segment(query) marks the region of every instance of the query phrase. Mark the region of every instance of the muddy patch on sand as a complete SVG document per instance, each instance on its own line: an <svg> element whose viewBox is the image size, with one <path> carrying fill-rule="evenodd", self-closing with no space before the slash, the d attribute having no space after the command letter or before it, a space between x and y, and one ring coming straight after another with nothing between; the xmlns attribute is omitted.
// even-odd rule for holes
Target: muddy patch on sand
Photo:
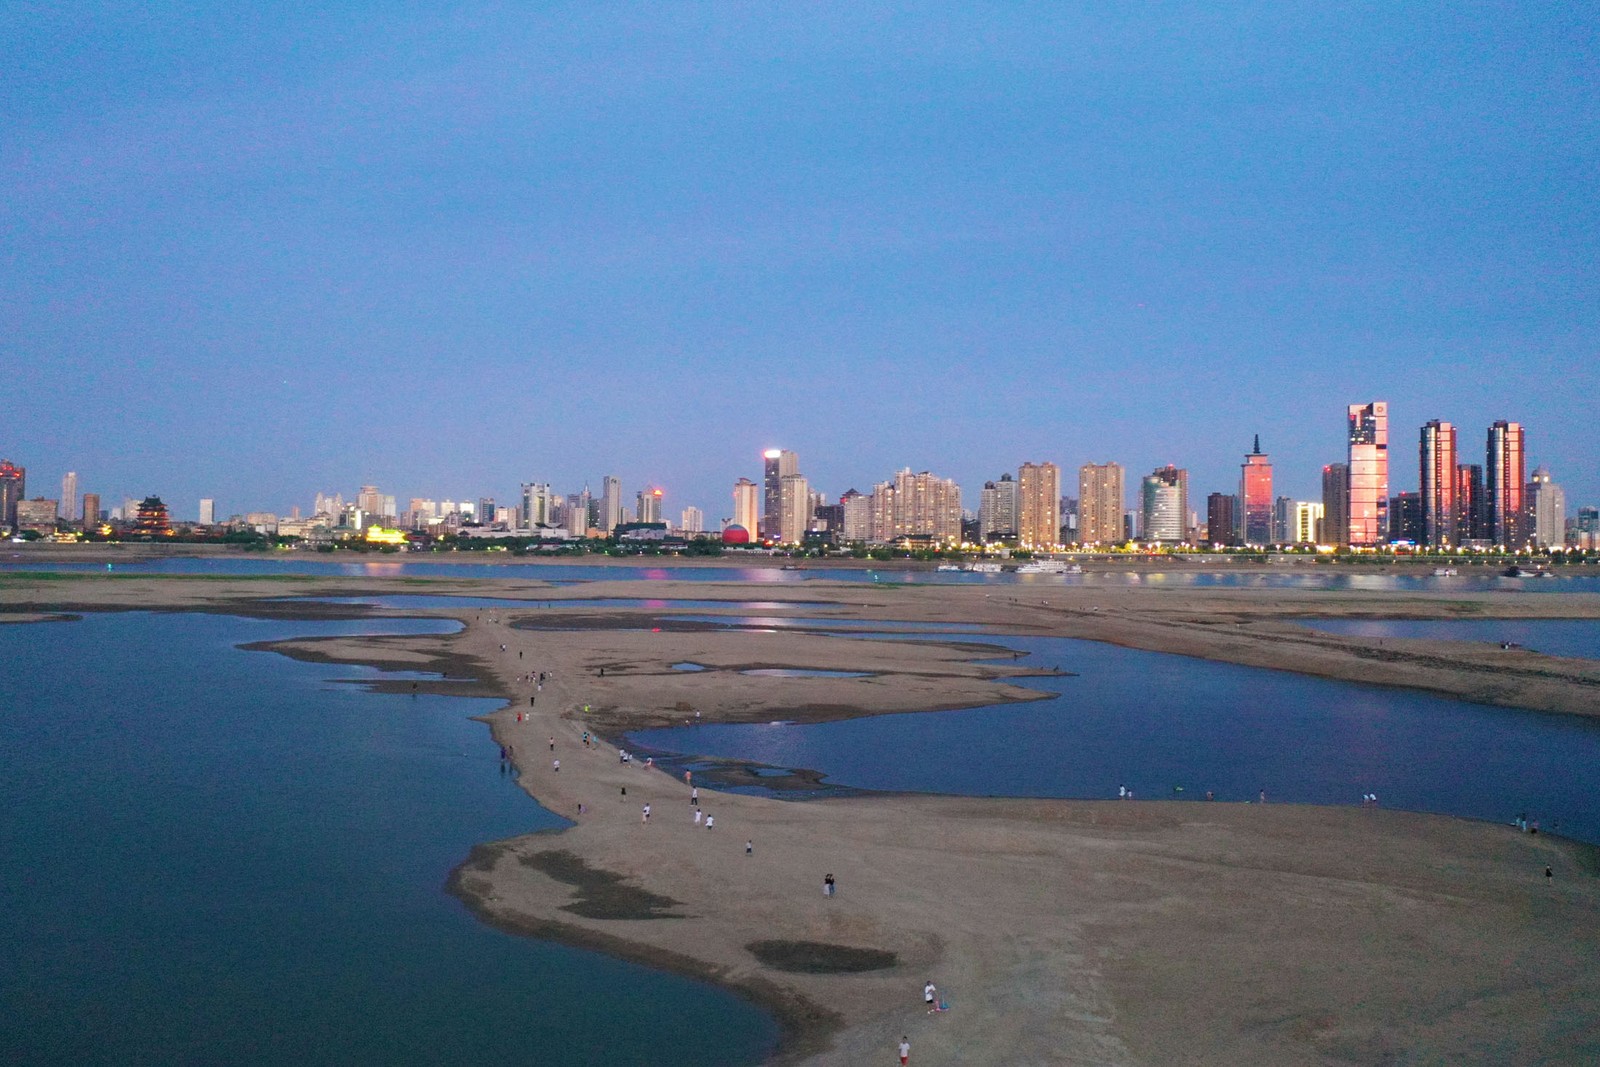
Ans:
<svg viewBox="0 0 1600 1067"><path fill-rule="evenodd" d="M681 902L631 885L624 876L590 866L574 854L564 850L552 850L519 857L522 864L576 889L576 899L561 909L586 918L634 920L684 917L667 910L681 906Z"/></svg>
<svg viewBox="0 0 1600 1067"><path fill-rule="evenodd" d="M786 940L763 940L748 943L745 948L764 965L772 969L794 973L817 974L858 973L891 968L898 963L898 956L890 951L810 941Z"/></svg>

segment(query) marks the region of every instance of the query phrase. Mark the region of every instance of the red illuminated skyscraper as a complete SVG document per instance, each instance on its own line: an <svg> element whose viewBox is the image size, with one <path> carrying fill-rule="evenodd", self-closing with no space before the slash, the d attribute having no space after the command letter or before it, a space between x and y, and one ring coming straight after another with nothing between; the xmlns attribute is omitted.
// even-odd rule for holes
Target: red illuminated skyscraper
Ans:
<svg viewBox="0 0 1600 1067"><path fill-rule="evenodd" d="M1365 405L1349 405L1348 410L1348 479L1349 489L1348 512L1348 544L1355 546L1374 546L1383 544L1388 534L1388 491L1389 485L1387 455L1388 422L1386 402L1375 402Z"/></svg>
<svg viewBox="0 0 1600 1067"><path fill-rule="evenodd" d="M1485 470L1485 492L1489 525L1488 537L1497 545L1503 547L1520 547L1527 538L1524 519L1526 474L1525 431L1518 422L1497 421L1488 430Z"/></svg>
<svg viewBox="0 0 1600 1067"><path fill-rule="evenodd" d="M1422 513L1422 543L1434 547L1448 547L1459 543L1456 487L1457 477L1457 450L1456 429L1448 422L1433 419L1422 427L1419 451L1420 467L1420 493Z"/></svg>
<svg viewBox="0 0 1600 1067"><path fill-rule="evenodd" d="M1240 512L1238 518L1243 543L1249 545L1265 545L1273 542L1273 475L1270 457L1260 451L1259 435L1255 436L1253 452L1246 455L1241 470L1239 497ZM1216 541L1216 532L1211 535Z"/></svg>

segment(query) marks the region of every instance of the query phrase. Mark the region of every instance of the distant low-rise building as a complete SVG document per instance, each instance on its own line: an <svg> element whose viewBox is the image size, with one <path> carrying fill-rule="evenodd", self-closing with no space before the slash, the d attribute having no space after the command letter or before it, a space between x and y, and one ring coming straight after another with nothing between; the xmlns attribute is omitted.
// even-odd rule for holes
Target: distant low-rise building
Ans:
<svg viewBox="0 0 1600 1067"><path fill-rule="evenodd" d="M15 526L18 530L44 534L54 533L57 525L58 515L58 502L52 499L40 498L17 501L15 512Z"/></svg>

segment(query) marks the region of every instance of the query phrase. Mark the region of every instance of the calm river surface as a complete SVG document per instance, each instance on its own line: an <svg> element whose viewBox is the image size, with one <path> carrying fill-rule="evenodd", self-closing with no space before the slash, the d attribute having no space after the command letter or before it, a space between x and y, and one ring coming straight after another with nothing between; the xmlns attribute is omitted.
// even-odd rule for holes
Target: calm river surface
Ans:
<svg viewBox="0 0 1600 1067"><path fill-rule="evenodd" d="M393 619L348 623L264 622L205 615L112 614L70 622L0 627L0 1064L143 1065L479 1064L751 1064L770 1053L777 1031L765 1013L713 987L584 952L505 935L481 925L441 889L447 875L474 844L561 824L504 776L486 727L467 718L500 702L438 696L385 696L329 680L377 673L237 650L239 642L300 635L435 631L455 624Z"/></svg>
<svg viewBox="0 0 1600 1067"><path fill-rule="evenodd" d="M1495 643L1508 642L1553 656L1600 659L1600 620L1558 620L1554 619L1512 620L1475 619L1415 620L1307 619L1302 624L1314 629L1330 633L1370 637L1420 638L1439 640Z"/></svg>
<svg viewBox="0 0 1600 1067"><path fill-rule="evenodd" d="M1210 789L1218 800L1255 800L1264 789L1270 800L1322 804L1358 803L1363 793L1376 792L1384 805L1509 822L1522 811L1561 833L1600 844L1600 720L1483 706L1421 693L1359 685L1068 639L972 636L1028 652L1028 661L1078 674L1024 681L1052 699L949 712L889 715L820 724L712 725L641 731L630 738L649 750L749 760L776 766L821 770L836 784L863 788L971 795L1108 798L1127 785L1139 798L1201 800Z"/></svg>
<svg viewBox="0 0 1600 1067"><path fill-rule="evenodd" d="M890 563L876 568L836 567L812 563L791 571L769 566L741 566L736 559L723 566L688 566L642 562L636 565L592 565L539 561L524 563L473 563L469 552L446 563L418 554L355 558L346 554L335 561L314 553L263 553L260 557L174 558L113 565L115 570L131 573L252 575L289 574L336 577L427 577L529 579L561 584L594 581L653 580L795 583L810 580L1011 586L1042 589L1083 585L1161 587L1324 589L1328 590L1475 592L1520 591L1548 593L1600 591L1600 577L1560 577L1552 580L1501 578L1493 567L1470 568L1460 577L1353 573L1331 566L1317 568L1192 562L1166 563L1148 570L1105 570L1090 561L1081 575L949 572L911 569ZM105 565L42 561L20 551L0 552L0 570L105 570Z"/></svg>

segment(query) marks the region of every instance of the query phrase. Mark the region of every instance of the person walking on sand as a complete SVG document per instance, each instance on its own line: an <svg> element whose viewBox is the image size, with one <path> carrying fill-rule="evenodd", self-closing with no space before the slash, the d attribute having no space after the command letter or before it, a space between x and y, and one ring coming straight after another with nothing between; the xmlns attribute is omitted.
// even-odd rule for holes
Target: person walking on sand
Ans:
<svg viewBox="0 0 1600 1067"><path fill-rule="evenodd" d="M694 813L694 824L698 826L702 821L702 817L703 813L697 808Z"/></svg>
<svg viewBox="0 0 1600 1067"><path fill-rule="evenodd" d="M648 823L651 813L651 805L647 803L642 806L642 823Z"/></svg>
<svg viewBox="0 0 1600 1067"><path fill-rule="evenodd" d="M830 872L825 875L824 882L824 895L830 898L835 895L836 889L836 884L834 875Z"/></svg>
<svg viewBox="0 0 1600 1067"><path fill-rule="evenodd" d="M924 989L924 997L925 1003L930 1014L934 1013L937 1009L936 1000L937 991L935 986L930 980L926 982Z"/></svg>
<svg viewBox="0 0 1600 1067"><path fill-rule="evenodd" d="M714 817L710 815L706 815L705 826L707 830L712 830L714 823Z"/></svg>
<svg viewBox="0 0 1600 1067"><path fill-rule="evenodd" d="M551 752L555 752L555 740L552 735L549 739L549 747Z"/></svg>
<svg viewBox="0 0 1600 1067"><path fill-rule="evenodd" d="M560 768L560 760L556 758L553 762L553 772L559 772Z"/></svg>
<svg viewBox="0 0 1600 1067"><path fill-rule="evenodd" d="M747 839L745 853L747 855L753 854L753 839Z"/></svg>
<svg viewBox="0 0 1600 1067"><path fill-rule="evenodd" d="M691 792L691 804L697 808L699 807L698 792L698 787L692 787Z"/></svg>
<svg viewBox="0 0 1600 1067"><path fill-rule="evenodd" d="M898 1051L900 1062L903 1067L907 1067L909 1058L910 1046L907 1035L903 1035L898 1047Z"/></svg>

